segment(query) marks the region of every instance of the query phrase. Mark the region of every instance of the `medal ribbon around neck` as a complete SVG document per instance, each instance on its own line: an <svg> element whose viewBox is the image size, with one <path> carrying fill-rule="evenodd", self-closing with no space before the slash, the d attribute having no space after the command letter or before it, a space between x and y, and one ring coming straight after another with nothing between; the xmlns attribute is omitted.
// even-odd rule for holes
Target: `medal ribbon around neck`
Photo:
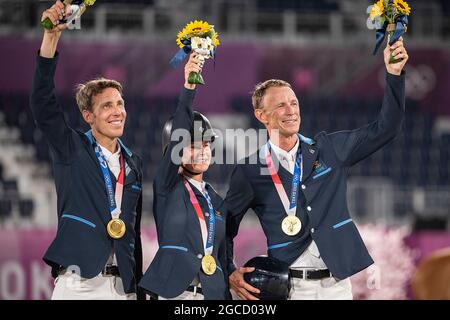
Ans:
<svg viewBox="0 0 450 320"><path fill-rule="evenodd" d="M211 198L205 188L203 194L208 204L209 210L209 229L208 231L204 215L197 198L190 185L188 181L184 178L184 184L189 193L190 200L195 210L200 223L202 238L204 243L204 247L205 255L212 255L213 251L214 240L215 232L215 214L214 209L212 205Z"/></svg>
<svg viewBox="0 0 450 320"><path fill-rule="evenodd" d="M300 185L302 179L303 167L302 155L301 153L300 144L299 144L297 153L296 158L292 180L291 194L289 198L282 183L274 164L270 152L271 149L269 141L265 146L266 159L266 163L271 177L278 194L285 210L288 216L295 216L297 207L299 185Z"/></svg>
<svg viewBox="0 0 450 320"><path fill-rule="evenodd" d="M121 213L121 206L123 194L123 189L125 172L124 167L124 162L122 152L120 155L120 171L117 179L115 192L114 193L112 180L110 174L108 167L107 162L99 146L94 139L93 143L96 155L99 162L102 173L104 179L106 192L108 197L108 203L112 219L118 219Z"/></svg>

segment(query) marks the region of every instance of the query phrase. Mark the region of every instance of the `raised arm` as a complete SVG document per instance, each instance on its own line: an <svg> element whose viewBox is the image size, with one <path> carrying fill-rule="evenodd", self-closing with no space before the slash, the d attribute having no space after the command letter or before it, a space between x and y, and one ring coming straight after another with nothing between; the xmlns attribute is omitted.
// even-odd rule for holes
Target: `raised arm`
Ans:
<svg viewBox="0 0 450 320"><path fill-rule="evenodd" d="M65 5L58 0L54 5L43 13L41 20L49 17L56 27L50 30L45 29L43 38L40 50L36 59L36 66L30 99L31 109L38 128L41 130L49 142L50 146L58 160L63 160L68 158L68 140L70 133L70 129L66 122L62 111L58 105L56 99L54 92L54 78L58 57L56 50L62 31L67 26L63 25L59 25L59 19L61 19L65 10Z"/></svg>
<svg viewBox="0 0 450 320"><path fill-rule="evenodd" d="M186 139L186 135L182 136L172 135L170 141L159 166L155 179L155 185L157 193L163 194L175 184L178 178L178 172L180 165L182 154L182 147L190 144L190 139ZM185 82L184 87L179 97L177 108L173 117L172 127L171 131L172 133L176 130L189 133L193 124L193 115L192 104L195 97L195 85L188 83L189 72L199 72L201 63L193 52L184 68L185 78Z"/></svg>
<svg viewBox="0 0 450 320"><path fill-rule="evenodd" d="M387 45L384 51L384 59L387 71L385 92L381 110L376 121L355 130L341 131L329 134L337 154L340 159L344 164L349 166L353 165L367 157L379 149L393 139L400 130L405 110L405 73L402 69L409 58L403 45L403 40L401 37L400 40L393 44L391 48ZM395 59L404 59L399 62L394 64L389 64L390 49L393 49L393 54Z"/></svg>

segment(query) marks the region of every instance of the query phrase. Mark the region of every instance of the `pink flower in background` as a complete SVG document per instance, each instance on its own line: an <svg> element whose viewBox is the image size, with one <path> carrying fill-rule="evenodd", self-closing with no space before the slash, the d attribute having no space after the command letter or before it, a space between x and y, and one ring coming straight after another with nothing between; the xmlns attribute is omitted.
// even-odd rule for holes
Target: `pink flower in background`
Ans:
<svg viewBox="0 0 450 320"><path fill-rule="evenodd" d="M376 299L395 300L407 299L407 287L415 269L414 261L417 253L404 244L404 239L410 232L404 227L389 227L379 224L358 225L358 228L371 256L374 260L375 264L353 276L351 279L353 287L353 291L354 299L374 300Z"/></svg>

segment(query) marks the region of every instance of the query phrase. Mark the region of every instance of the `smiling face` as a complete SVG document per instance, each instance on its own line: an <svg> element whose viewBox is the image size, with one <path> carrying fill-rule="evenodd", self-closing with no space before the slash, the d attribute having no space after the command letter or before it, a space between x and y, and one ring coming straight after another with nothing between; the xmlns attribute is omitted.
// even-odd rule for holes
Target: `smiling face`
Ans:
<svg viewBox="0 0 450 320"><path fill-rule="evenodd" d="M289 137L298 133L301 121L299 103L295 94L291 88L287 86L273 86L266 89L261 99L259 108L255 108L255 115L259 121L265 125L270 134L274 129L279 131L279 134L285 137Z"/></svg>
<svg viewBox="0 0 450 320"><path fill-rule="evenodd" d="M91 126L92 130L97 133L110 139L120 138L123 134L124 127L127 114L125 108L124 101L120 92L116 88L110 87L104 89L99 93L92 97L92 106L91 110L83 110L83 117L87 123Z"/></svg>
<svg viewBox="0 0 450 320"><path fill-rule="evenodd" d="M211 149L209 141L204 141L202 142L196 142L187 147L183 148L183 155L182 159L183 167L186 167L190 171L199 174L207 171L209 167L211 160Z"/></svg>

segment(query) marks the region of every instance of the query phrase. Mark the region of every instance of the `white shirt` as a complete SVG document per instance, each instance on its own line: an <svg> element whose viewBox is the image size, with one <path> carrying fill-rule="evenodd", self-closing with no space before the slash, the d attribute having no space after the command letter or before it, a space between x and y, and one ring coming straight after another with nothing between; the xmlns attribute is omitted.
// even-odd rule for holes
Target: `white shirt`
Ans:
<svg viewBox="0 0 450 320"><path fill-rule="evenodd" d="M299 139L297 139L297 141L293 148L289 151L286 151L280 148L273 143L269 140L270 146L273 151L278 159L281 165L292 174L293 174L295 165L296 157L299 146Z"/></svg>
<svg viewBox="0 0 450 320"><path fill-rule="evenodd" d="M118 148L116 152L114 153L110 152L110 151L99 144L100 147L104 157L107 162L109 168L114 175L116 179L118 178L120 171L120 160L121 148L119 142L118 144ZM115 255L113 251L107 262L107 265L117 265L117 260ZM125 161L126 173L130 170L127 163Z"/></svg>
<svg viewBox="0 0 450 320"><path fill-rule="evenodd" d="M109 169L111 170L115 177L117 179L120 172L120 160L121 148L119 142L118 145L118 150L114 153L110 152L110 151L99 144L99 145L104 156L108 164ZM130 170L129 166L128 165L125 160L126 175L127 174L128 174Z"/></svg>
<svg viewBox="0 0 450 320"><path fill-rule="evenodd" d="M192 178L187 176L188 175L183 175L187 180L190 183L203 194L204 194L204 192L206 184L204 181L200 182Z"/></svg>
<svg viewBox="0 0 450 320"><path fill-rule="evenodd" d="M316 269L328 269L324 262L320 257L320 253L316 244L313 240L306 250L291 264L291 268L298 268L307 269L311 268ZM292 174L294 173L295 162L296 160L297 151L299 147L299 138L294 146L291 150L287 151L280 148L273 143L269 141L271 149L278 159L281 165Z"/></svg>

